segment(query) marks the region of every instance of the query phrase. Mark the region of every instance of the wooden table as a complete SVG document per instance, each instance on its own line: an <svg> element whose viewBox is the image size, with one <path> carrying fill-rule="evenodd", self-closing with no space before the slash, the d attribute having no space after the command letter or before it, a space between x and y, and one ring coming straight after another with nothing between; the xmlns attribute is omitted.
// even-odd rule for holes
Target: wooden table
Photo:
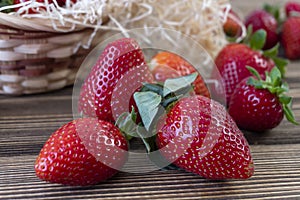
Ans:
<svg viewBox="0 0 300 200"><path fill-rule="evenodd" d="M72 86L62 90L46 94L33 95L17 97L0 96L0 199L121 199L218 199L241 199L245 198L258 199L281 199L285 198L300 199L300 129L284 120L278 128L261 134L244 132L251 146L256 168L255 176L247 180L213 181L204 179L198 176L180 170L157 171L140 174L134 174L122 172L108 181L89 187L69 187L42 182L34 174L34 162L41 148L51 133L60 126L73 119L71 106L72 96ZM294 98L293 106L297 120L300 121L300 62L293 62L289 64L286 80L290 83L290 93ZM244 13L263 4L259 0L246 1L234 0L233 4Z"/></svg>

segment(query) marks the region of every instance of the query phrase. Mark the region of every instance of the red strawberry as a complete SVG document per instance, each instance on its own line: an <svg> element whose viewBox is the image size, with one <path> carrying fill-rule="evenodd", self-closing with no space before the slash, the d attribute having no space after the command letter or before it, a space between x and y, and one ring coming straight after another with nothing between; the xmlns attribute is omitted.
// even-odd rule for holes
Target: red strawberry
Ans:
<svg viewBox="0 0 300 200"><path fill-rule="evenodd" d="M284 49L285 52L285 56L289 59L299 59L300 57L300 17L289 17L284 23L282 29L282 45Z"/></svg>
<svg viewBox="0 0 300 200"><path fill-rule="evenodd" d="M79 111L88 116L95 117L108 121L114 121L123 113L127 111L128 112L130 98L136 89L141 87L143 82L153 82L153 77L145 62L143 53L136 41L130 38L121 38L107 45L97 62L86 79L81 89L78 107L79 107Z"/></svg>
<svg viewBox="0 0 300 200"><path fill-rule="evenodd" d="M185 76L193 73L198 71L195 68L183 58L180 56L176 54L169 52L163 51L165 52L160 52L153 57L151 61L151 63L152 73L157 82L164 82L166 79L171 78L175 78L181 76ZM198 76L194 83L195 89L196 94L203 95L208 97L210 96L209 91L203 79L199 74Z"/></svg>
<svg viewBox="0 0 300 200"><path fill-rule="evenodd" d="M261 77L255 69L249 68L255 75L257 79L251 78L247 78L240 82L236 88L231 98L229 108L229 112L232 117L240 128L247 130L260 132L266 130L271 129L279 125L283 118L284 114L288 117L286 118L293 123L297 124L290 109L291 98L282 93L287 92L288 88L287 84L281 82L281 74L279 70L275 67L267 76L264 82Z"/></svg>
<svg viewBox="0 0 300 200"><path fill-rule="evenodd" d="M84 118L75 120L64 125L52 134L42 149L36 161L35 168L36 174L40 179L54 183L57 183L67 185L91 185L105 180L111 177L117 173L119 169L123 166L127 159L127 151L128 149L126 140L119 130L111 123L90 118Z"/></svg>
<svg viewBox="0 0 300 200"><path fill-rule="evenodd" d="M226 35L230 37L236 37L241 35L242 33L242 28L241 26L243 23L238 15L231 9L229 12L227 19L223 26L223 29Z"/></svg>
<svg viewBox="0 0 300 200"><path fill-rule="evenodd" d="M146 145L148 151L150 151L149 157L159 166L165 166L169 163L173 163L179 167L195 173L207 178L216 179L239 178L243 179L248 178L253 174L254 168L248 144L242 133L238 128L235 123L226 111L225 107L213 100L203 96L199 95L188 96L190 88L197 77L197 72L183 77L175 78L166 80L163 86L156 84L145 84L141 92L134 93L134 99L140 112L145 130L139 131L139 135L143 140ZM166 159L161 158L158 160L159 155L150 153L158 148L160 152ZM140 126L137 130L141 130Z"/></svg>
<svg viewBox="0 0 300 200"><path fill-rule="evenodd" d="M251 66L257 70L260 74L264 74L266 71L270 71L275 65L272 59L267 58L263 56L261 52L252 50L251 48L244 44L231 43L225 46L217 56L215 62L221 76L222 76L224 85L226 92L226 96L227 104L229 104L231 96L236 86L239 82L245 78L250 76L252 74L247 70L246 66Z"/></svg>
<svg viewBox="0 0 300 200"><path fill-rule="evenodd" d="M293 15L297 14L299 17L300 9L300 3L298 2L292 1L290 1L286 3L285 6L285 13L287 17L293 16Z"/></svg>
<svg viewBox="0 0 300 200"><path fill-rule="evenodd" d="M228 114L224 106L215 101L205 97L196 95L196 96L182 98L172 107L168 113L164 124L159 129L157 136L157 144L160 149L161 154L168 160L177 166L191 172L198 174L203 177L213 179L245 179L251 177L254 171L254 168L248 144L242 133Z"/></svg>
<svg viewBox="0 0 300 200"><path fill-rule="evenodd" d="M252 26L253 32L257 31L257 30L261 29L265 30L267 34L266 41L265 45L264 45L263 49L269 49L275 46L279 41L279 37L277 32L278 26L278 24L276 18L271 14L264 10L258 10L251 12L246 18L245 24L248 28L251 24Z"/></svg>

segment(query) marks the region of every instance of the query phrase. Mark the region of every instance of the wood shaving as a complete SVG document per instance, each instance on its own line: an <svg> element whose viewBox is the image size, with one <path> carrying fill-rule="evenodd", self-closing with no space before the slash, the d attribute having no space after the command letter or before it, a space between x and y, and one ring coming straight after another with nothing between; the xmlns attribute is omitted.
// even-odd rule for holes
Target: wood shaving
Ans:
<svg viewBox="0 0 300 200"><path fill-rule="evenodd" d="M203 46L214 58L227 42L223 29L223 24L228 16L228 11L231 7L229 0L136 0L79 0L75 3L69 0L66 0L66 7L59 7L56 0L53 0L54 4L49 4L48 0L43 3L32 1L22 3L17 5L2 7L0 11L6 9L20 7L19 11L8 14L28 19L41 20L53 27L54 31L61 32L68 32L88 27L93 28L97 31L102 30L107 31L119 31L124 32L129 29L138 28L157 27L174 29L188 35ZM36 14L30 14L28 10L35 10ZM95 33L90 36L93 37Z"/></svg>

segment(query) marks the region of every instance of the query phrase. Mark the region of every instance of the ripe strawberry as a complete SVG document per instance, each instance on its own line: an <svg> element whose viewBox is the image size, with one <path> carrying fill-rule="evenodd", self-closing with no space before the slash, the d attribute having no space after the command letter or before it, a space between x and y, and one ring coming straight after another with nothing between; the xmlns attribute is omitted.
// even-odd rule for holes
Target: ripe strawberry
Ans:
<svg viewBox="0 0 300 200"><path fill-rule="evenodd" d="M83 118L75 120L64 125L52 134L45 144L36 160L35 167L36 175L41 179L49 182L67 185L91 185L105 180L111 177L117 173L119 169L123 166L127 159L127 142L119 130L111 123L90 118Z"/></svg>
<svg viewBox="0 0 300 200"><path fill-rule="evenodd" d="M78 104L79 111L88 116L97 117L102 120L114 122L122 113L128 111L130 99L136 89L142 86L143 82L153 82L153 77L145 62L143 53L138 44L134 39L128 38L121 38L107 45L82 86Z"/></svg>
<svg viewBox="0 0 300 200"><path fill-rule="evenodd" d="M261 29L265 30L267 34L266 41L265 45L264 45L263 49L269 49L275 46L279 41L279 37L277 32L278 28L278 24L276 18L271 14L264 10L260 9L261 10L256 10L250 13L246 18L245 23L246 27L252 26L253 32L257 31L257 30Z"/></svg>
<svg viewBox="0 0 300 200"><path fill-rule="evenodd" d="M284 22L282 30L282 45L284 49L285 53L285 56L289 59L299 59L300 57L300 17L290 17Z"/></svg>
<svg viewBox="0 0 300 200"><path fill-rule="evenodd" d="M253 162L248 144L242 133L238 128L235 123L226 111L225 107L213 100L202 96L196 95L197 96L185 97L179 100L170 110L167 115L165 122L162 127L159 127L157 137L157 144L160 149L161 154L168 160L177 166L191 172L198 174L203 177L213 179L245 179L251 177L254 172Z"/></svg>
<svg viewBox="0 0 300 200"><path fill-rule="evenodd" d="M231 96L236 86L239 82L245 78L250 76L252 74L247 70L246 66L251 66L257 70L260 74L264 74L266 71L270 71L275 65L272 59L267 58L263 56L261 52L252 50L251 48L244 44L232 43L224 47L221 51L216 57L215 62L221 76L222 76L225 90L226 90L226 96L227 104L229 104Z"/></svg>
<svg viewBox="0 0 300 200"><path fill-rule="evenodd" d="M229 108L229 112L232 117L240 128L247 130L260 132L266 130L271 129L279 125L283 118L284 114L290 122L297 124L294 118L290 108L292 98L283 94L288 91L288 87L286 83L282 83L281 79L282 76L279 70L275 66L269 74L268 72L264 81L254 68L249 68L256 78L247 78L240 82L236 88L231 98Z"/></svg>
<svg viewBox="0 0 300 200"><path fill-rule="evenodd" d="M141 91L134 94L134 99L140 112L145 131L139 127L137 132L144 142L149 152L149 158L159 166L165 166L170 162L185 170L193 172L207 178L216 179L239 178L243 179L248 178L253 174L254 168L248 144L242 133L238 128L235 123L226 111L225 107L219 103L209 98L199 95L195 95L189 96L189 90L197 77L197 73L181 77L166 80L163 86L159 84L145 84ZM157 159L157 151L151 154L158 147L160 152L166 159L161 158Z"/></svg>
<svg viewBox="0 0 300 200"><path fill-rule="evenodd" d="M238 15L231 9L229 12L226 22L223 25L223 29L226 35L230 37L237 37L241 35L242 33L242 28L241 26L243 23Z"/></svg>
<svg viewBox="0 0 300 200"><path fill-rule="evenodd" d="M191 74L198 71L195 68L183 58L180 56L176 54L169 52L164 51L158 53L152 58L151 63L152 73L156 81L160 82L164 82L166 79L170 78L174 78ZM210 96L209 91L203 79L199 74L198 76L193 85L194 85L195 89L194 89L196 94L203 95L208 97Z"/></svg>
<svg viewBox="0 0 300 200"><path fill-rule="evenodd" d="M292 1L290 1L286 3L285 6L285 13L287 17L290 17L296 14L297 15L299 16L300 10L300 3L298 2Z"/></svg>

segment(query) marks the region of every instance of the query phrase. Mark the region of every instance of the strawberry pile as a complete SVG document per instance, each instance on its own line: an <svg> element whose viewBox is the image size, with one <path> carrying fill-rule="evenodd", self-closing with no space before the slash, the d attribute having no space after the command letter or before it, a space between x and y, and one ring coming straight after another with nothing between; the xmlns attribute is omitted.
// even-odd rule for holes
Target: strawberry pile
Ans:
<svg viewBox="0 0 300 200"><path fill-rule="evenodd" d="M141 139L144 143L148 152L159 151L165 160L178 167L210 179L245 179L251 177L254 172L254 166L248 143L240 130L223 105L214 100L209 98L209 91L203 79L185 59L171 52L160 52L152 58L150 62L151 68L147 64L144 55L137 42L131 38L122 38L108 44L82 85L78 102L78 108L83 116L64 125L52 134L42 149L36 161L35 166L36 175L41 179L49 182L67 185L89 185L98 183L114 176L125 164L128 158L129 143L133 139Z"/></svg>
<svg viewBox="0 0 300 200"><path fill-rule="evenodd" d="M42 149L36 161L35 166L36 175L41 179L49 182L67 185L89 185L98 183L112 177L124 167L129 157L128 153L132 140L141 140L150 156L152 152L159 152L160 157L149 156L149 160L161 167L160 158L169 164L209 179L248 179L254 174L254 165L249 145L241 130L261 132L275 128L280 124L284 117L294 124L298 124L291 110L292 98L286 95L288 91L288 85L284 80L285 66L289 63L285 59L278 57L279 49L278 21L273 19L277 11L270 7L265 8L269 11L262 10L256 11L249 16L246 21L249 33L242 43L230 43L223 48L215 59L216 67L212 70L211 78L221 75L227 101L225 106L211 97L214 88L209 88L203 78L189 62L179 55L165 51L158 52L148 62L136 39L130 38L122 38L107 44L100 56L81 86L78 102L78 111L82 116L64 125L52 134ZM299 7L292 3L286 5L286 15L289 17L283 26L282 40L285 45L289 41L297 42L286 32L287 28L297 30L289 21L298 21L294 14L299 11ZM224 26L224 32L233 37L239 37L242 31L233 20L227 22ZM295 53L296 49L288 50L289 46L282 45L285 47L287 57L291 57L289 52ZM234 11L230 11L234 17L238 18Z"/></svg>
<svg viewBox="0 0 300 200"><path fill-rule="evenodd" d="M291 110L292 98L286 95L288 91L288 84L283 80L288 60L280 57L278 57L280 45L280 24L279 9L266 5L264 9L256 10L250 13L246 18L245 24L248 28L248 33L242 42L238 43L234 42L227 45L221 50L215 59L216 68L214 74L220 73L225 91L226 97L226 102L229 113L240 129L251 131L260 132L272 129L278 126L285 115L287 120L294 124L298 124L295 119ZM289 21L296 19L291 16L291 12L297 12L297 3L290 2L286 4L286 14L289 18L283 24L282 42L287 58L297 58L288 53L292 47L296 53L296 48L300 48L300 44L293 40L293 45L287 45L286 41L290 41L290 38L294 38L286 28ZM225 33L228 34L228 27L233 22L229 20L224 28ZM232 28L236 29L236 24L232 24Z"/></svg>

